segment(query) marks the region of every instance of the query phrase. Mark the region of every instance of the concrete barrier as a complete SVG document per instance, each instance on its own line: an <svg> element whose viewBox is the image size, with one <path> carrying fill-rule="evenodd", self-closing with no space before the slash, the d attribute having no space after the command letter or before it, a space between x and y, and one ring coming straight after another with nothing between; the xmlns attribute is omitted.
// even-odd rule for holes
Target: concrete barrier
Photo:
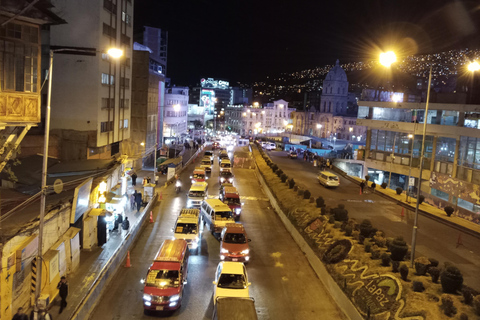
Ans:
<svg viewBox="0 0 480 320"><path fill-rule="evenodd" d="M321 281L344 314L352 320L363 320L363 318L350 300L330 275L321 261L292 223L290 221L278 204L276 199L269 188L256 164L255 167L255 173L272 206L290 234L300 248L305 254L311 266Z"/></svg>
<svg viewBox="0 0 480 320"><path fill-rule="evenodd" d="M100 272L95 280L92 284L82 301L69 318L73 320L85 320L89 319L90 314L98 303L103 291L108 285L118 269L118 267L123 265L123 262L131 245L136 241L140 233L140 231L148 222L149 215L147 213L152 209L156 202L158 194L156 194L142 212L142 216L133 224L127 236L123 240L122 244L118 248L116 252L111 256L109 260Z"/></svg>

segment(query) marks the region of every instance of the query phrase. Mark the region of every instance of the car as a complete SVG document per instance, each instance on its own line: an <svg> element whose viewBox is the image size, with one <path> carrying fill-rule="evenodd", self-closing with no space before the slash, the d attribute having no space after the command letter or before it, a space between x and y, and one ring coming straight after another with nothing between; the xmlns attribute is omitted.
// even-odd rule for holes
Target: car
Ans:
<svg viewBox="0 0 480 320"><path fill-rule="evenodd" d="M216 141L214 142L213 142L212 146L212 150L215 150L220 148L220 143Z"/></svg>
<svg viewBox="0 0 480 320"><path fill-rule="evenodd" d="M338 187L340 184L339 177L334 174L327 171L321 171L318 176L317 178L319 181L319 183L326 187Z"/></svg>
<svg viewBox="0 0 480 320"><path fill-rule="evenodd" d="M248 281L248 277L245 265L241 262L237 262L221 261L218 265L216 270L214 283L214 289L213 300L215 305L217 297L232 297L249 298L249 288L252 284Z"/></svg>
<svg viewBox="0 0 480 320"><path fill-rule="evenodd" d="M219 180L220 184L227 183L233 183L234 177L233 173L228 169L223 169L219 174Z"/></svg>
<svg viewBox="0 0 480 320"><path fill-rule="evenodd" d="M291 151L288 153L288 157L291 159L297 159L298 157L298 155L296 151Z"/></svg>
<svg viewBox="0 0 480 320"><path fill-rule="evenodd" d="M204 157L202 158L206 158L208 157L211 161L212 165L213 164L214 158L214 154L212 150L206 150L204 154Z"/></svg>
<svg viewBox="0 0 480 320"><path fill-rule="evenodd" d="M276 148L276 144L274 143L266 143L263 147L264 149L269 150L275 150Z"/></svg>
<svg viewBox="0 0 480 320"><path fill-rule="evenodd" d="M221 260L237 262L248 262L250 259L250 249L248 243L252 240L248 239L247 234L243 225L239 223L227 223L223 229L220 238L220 258Z"/></svg>

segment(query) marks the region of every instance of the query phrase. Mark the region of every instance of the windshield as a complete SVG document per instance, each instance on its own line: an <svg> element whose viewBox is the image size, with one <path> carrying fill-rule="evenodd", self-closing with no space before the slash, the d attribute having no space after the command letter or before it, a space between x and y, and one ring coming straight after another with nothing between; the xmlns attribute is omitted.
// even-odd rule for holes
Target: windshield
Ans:
<svg viewBox="0 0 480 320"><path fill-rule="evenodd" d="M232 166L231 165L230 163L221 163L220 166L224 168L228 168Z"/></svg>
<svg viewBox="0 0 480 320"><path fill-rule="evenodd" d="M245 235L242 233L226 233L224 237L223 242L228 243L239 244L243 244L247 242L246 239Z"/></svg>
<svg viewBox="0 0 480 320"><path fill-rule="evenodd" d="M205 194L204 191L190 191L189 193L189 197L204 197Z"/></svg>
<svg viewBox="0 0 480 320"><path fill-rule="evenodd" d="M205 175L203 174L194 174L193 177L195 179L204 179L205 177Z"/></svg>
<svg viewBox="0 0 480 320"><path fill-rule="evenodd" d="M175 232L175 233L188 234L196 234L197 232L197 224L191 223L179 223L176 225Z"/></svg>
<svg viewBox="0 0 480 320"><path fill-rule="evenodd" d="M147 275L146 282L146 286L150 287L163 288L175 288L179 286L179 270L150 270Z"/></svg>
<svg viewBox="0 0 480 320"><path fill-rule="evenodd" d="M215 219L218 220L227 220L232 218L232 212L230 211L221 211L219 212L215 212Z"/></svg>
<svg viewBox="0 0 480 320"><path fill-rule="evenodd" d="M209 165L212 163L208 160L203 160L202 163L202 165Z"/></svg>
<svg viewBox="0 0 480 320"><path fill-rule="evenodd" d="M338 180L338 177L336 176L329 176L329 180L333 180L336 181Z"/></svg>
<svg viewBox="0 0 480 320"><path fill-rule="evenodd" d="M240 199L238 198L226 198L225 201L226 201L228 205L240 205Z"/></svg>
<svg viewBox="0 0 480 320"><path fill-rule="evenodd" d="M236 289L245 289L246 287L246 282L245 278L243 274L222 274L219 279L217 287L221 288Z"/></svg>
<svg viewBox="0 0 480 320"><path fill-rule="evenodd" d="M213 153L210 151L206 151L205 154L205 156L211 156Z"/></svg>
<svg viewBox="0 0 480 320"><path fill-rule="evenodd" d="M222 171L221 173L220 171L220 176L227 178L232 177L233 175L231 172L227 171Z"/></svg>

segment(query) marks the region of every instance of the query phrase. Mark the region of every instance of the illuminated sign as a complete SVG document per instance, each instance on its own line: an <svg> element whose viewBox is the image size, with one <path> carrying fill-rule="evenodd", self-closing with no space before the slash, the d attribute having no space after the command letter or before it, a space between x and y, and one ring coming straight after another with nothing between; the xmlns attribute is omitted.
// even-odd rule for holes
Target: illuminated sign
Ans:
<svg viewBox="0 0 480 320"><path fill-rule="evenodd" d="M212 78L202 78L200 82L202 88L211 88L224 89L228 89L229 87L229 82L221 80L215 80Z"/></svg>
<svg viewBox="0 0 480 320"><path fill-rule="evenodd" d="M199 107L205 107L205 112L211 115L212 115L214 111L215 101L215 92L212 90L206 89L202 89L200 93L200 96Z"/></svg>

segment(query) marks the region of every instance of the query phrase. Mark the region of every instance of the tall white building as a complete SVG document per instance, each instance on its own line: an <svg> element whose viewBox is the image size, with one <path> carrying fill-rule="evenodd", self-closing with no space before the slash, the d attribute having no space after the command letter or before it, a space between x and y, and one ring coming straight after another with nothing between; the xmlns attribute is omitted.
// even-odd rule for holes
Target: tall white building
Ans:
<svg viewBox="0 0 480 320"><path fill-rule="evenodd" d="M189 96L189 87L175 87L165 88L165 103L163 125L163 136L166 143L174 139L187 135L187 120Z"/></svg>
<svg viewBox="0 0 480 320"><path fill-rule="evenodd" d="M130 137L131 66L133 23L133 0L87 0L81 1L53 0L56 13L68 22L68 24L51 27L50 38L51 49L68 48L72 51L55 53L53 65L52 110L51 125L53 132L62 138L62 157L72 159L109 158L120 151L120 142ZM111 47L119 48L124 51L123 57L116 60L103 53ZM79 49L92 53L78 53Z"/></svg>

